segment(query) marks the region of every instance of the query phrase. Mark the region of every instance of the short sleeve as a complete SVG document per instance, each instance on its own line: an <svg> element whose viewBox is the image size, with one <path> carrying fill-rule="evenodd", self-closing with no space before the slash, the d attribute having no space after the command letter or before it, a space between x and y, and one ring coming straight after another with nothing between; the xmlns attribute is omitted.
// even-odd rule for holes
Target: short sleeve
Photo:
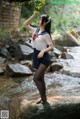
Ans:
<svg viewBox="0 0 80 119"><path fill-rule="evenodd" d="M45 42L46 40L47 45L52 44L53 44L49 34L45 34L44 36Z"/></svg>

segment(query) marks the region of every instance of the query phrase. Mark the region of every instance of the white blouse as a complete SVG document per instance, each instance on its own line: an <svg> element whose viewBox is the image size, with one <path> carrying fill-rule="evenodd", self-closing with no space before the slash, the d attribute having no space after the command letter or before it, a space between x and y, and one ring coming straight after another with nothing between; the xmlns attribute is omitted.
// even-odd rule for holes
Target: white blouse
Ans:
<svg viewBox="0 0 80 119"><path fill-rule="evenodd" d="M53 44L49 34L47 33L43 34L45 35L39 35L36 39L32 41L33 47L40 51L46 49L44 48L48 48L46 47L50 44L54 45ZM38 34L40 34L41 31L40 30Z"/></svg>

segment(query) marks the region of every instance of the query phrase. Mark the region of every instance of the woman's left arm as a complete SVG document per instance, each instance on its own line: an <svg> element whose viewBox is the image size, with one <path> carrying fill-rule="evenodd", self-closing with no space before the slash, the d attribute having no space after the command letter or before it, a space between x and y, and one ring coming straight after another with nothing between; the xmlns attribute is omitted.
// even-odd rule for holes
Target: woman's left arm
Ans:
<svg viewBox="0 0 80 119"><path fill-rule="evenodd" d="M42 51L45 53L46 52L52 51L54 47L53 44L48 44L48 47Z"/></svg>

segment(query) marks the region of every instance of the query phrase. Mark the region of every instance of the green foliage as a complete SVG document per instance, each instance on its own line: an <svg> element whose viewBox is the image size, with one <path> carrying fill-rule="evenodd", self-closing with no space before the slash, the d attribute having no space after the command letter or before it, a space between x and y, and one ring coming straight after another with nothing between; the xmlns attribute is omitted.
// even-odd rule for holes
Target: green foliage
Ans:
<svg viewBox="0 0 80 119"><path fill-rule="evenodd" d="M45 4L45 0L34 0L35 5L34 3L35 7L35 9L38 10L40 10L43 5Z"/></svg>
<svg viewBox="0 0 80 119"><path fill-rule="evenodd" d="M22 16L27 19L28 18L30 17L35 9L38 10L39 10L40 14L44 14L44 13L48 14L51 18L52 22L52 32L56 31L61 32L65 32L63 31L74 29L75 25L77 29L78 28L80 27L80 23L79 21L80 17L79 13L80 7L80 5L76 4L78 3L76 2L80 0L64 0L66 1L62 0L33 0L35 1L31 0L29 3L29 6L27 3L27 6L23 6L22 11ZM34 22L32 24L36 26L37 20L38 19L34 19ZM59 4L53 4L53 2L57 2ZM73 4L71 3L72 1L73 3ZM61 4L64 3L66 4Z"/></svg>
<svg viewBox="0 0 80 119"><path fill-rule="evenodd" d="M9 34L6 30L5 32L1 27L0 30L0 41L1 41L5 38L9 36Z"/></svg>
<svg viewBox="0 0 80 119"><path fill-rule="evenodd" d="M34 10L40 10L43 5L44 5L46 0L33 0L35 1L31 0L29 3L29 4L33 3L34 7Z"/></svg>
<svg viewBox="0 0 80 119"><path fill-rule="evenodd" d="M79 0L65 0L66 4L53 4L54 1L59 2L60 1L64 2L64 0L50 0L50 3L48 0L49 5L48 3L47 8L50 7L50 9L46 10L46 6L44 7L44 11L51 16L52 22L52 30L53 32L57 30L57 31L61 32L65 32L63 31L74 29L74 27L79 28L80 27L79 16L80 18L79 11L80 5L79 5L75 3ZM73 4L70 4L70 2L73 2Z"/></svg>

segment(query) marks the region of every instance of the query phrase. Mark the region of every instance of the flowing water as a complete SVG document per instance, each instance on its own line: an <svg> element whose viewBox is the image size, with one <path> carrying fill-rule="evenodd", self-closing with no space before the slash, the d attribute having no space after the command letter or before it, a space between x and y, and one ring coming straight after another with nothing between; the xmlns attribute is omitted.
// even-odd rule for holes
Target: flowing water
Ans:
<svg viewBox="0 0 80 119"><path fill-rule="evenodd" d="M68 52L70 54L75 58L73 59L58 59L58 63L59 62L64 66L63 70L66 71L62 73L58 72L50 72L45 74L45 79L47 90L47 94L50 96L80 96L80 47L70 47ZM10 78L2 77L0 77L0 103L2 103L4 101L8 101L20 96L25 97L29 100L34 99L39 96L38 91L32 79L33 79L33 76L29 76L27 77Z"/></svg>

